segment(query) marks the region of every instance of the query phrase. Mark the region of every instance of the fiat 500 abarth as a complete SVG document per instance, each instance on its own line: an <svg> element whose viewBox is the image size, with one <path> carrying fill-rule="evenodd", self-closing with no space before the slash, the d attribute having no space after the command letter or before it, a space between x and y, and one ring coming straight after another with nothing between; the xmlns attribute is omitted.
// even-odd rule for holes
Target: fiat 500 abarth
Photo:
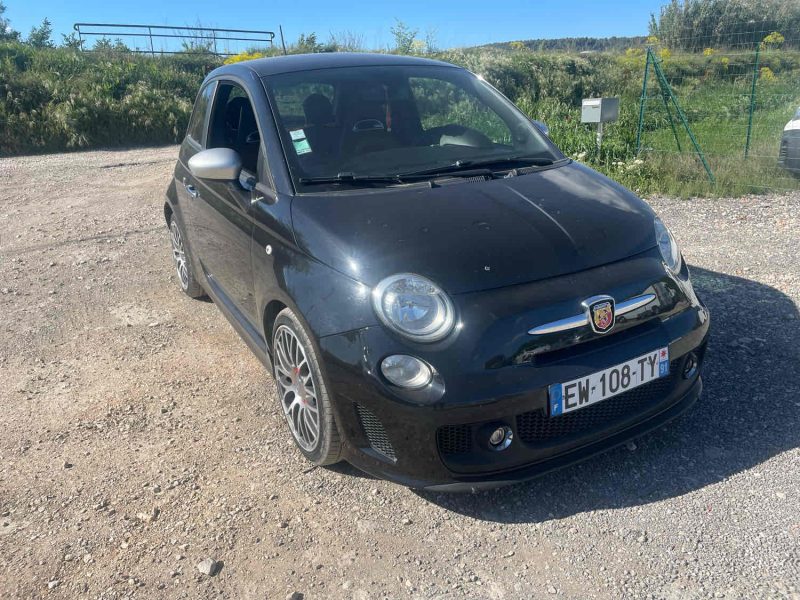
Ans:
<svg viewBox="0 0 800 600"><path fill-rule="evenodd" d="M275 378L278 400L298 449L313 463L323 465L345 460L370 473L418 488L465 489L515 482L577 461L662 425L691 405L701 392L700 376L710 316L695 294L675 239L646 203L613 181L564 156L548 137L545 125L531 120L481 77L447 63L399 56L320 54L261 59L222 67L209 74L200 89L164 206L180 286L190 297L210 296Z"/></svg>

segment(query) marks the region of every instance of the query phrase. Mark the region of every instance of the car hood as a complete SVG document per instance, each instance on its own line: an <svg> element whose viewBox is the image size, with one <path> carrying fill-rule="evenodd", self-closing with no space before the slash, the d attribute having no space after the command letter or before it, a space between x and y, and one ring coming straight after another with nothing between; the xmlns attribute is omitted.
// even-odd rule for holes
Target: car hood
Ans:
<svg viewBox="0 0 800 600"><path fill-rule="evenodd" d="M631 192L589 168L574 162L561 166L511 178L477 182L460 182L433 188L415 186L368 192L299 195L293 199L292 216L297 243L317 260L371 287L390 274L412 272L428 277L452 294L496 288L572 273L620 260L655 246L652 209Z"/></svg>

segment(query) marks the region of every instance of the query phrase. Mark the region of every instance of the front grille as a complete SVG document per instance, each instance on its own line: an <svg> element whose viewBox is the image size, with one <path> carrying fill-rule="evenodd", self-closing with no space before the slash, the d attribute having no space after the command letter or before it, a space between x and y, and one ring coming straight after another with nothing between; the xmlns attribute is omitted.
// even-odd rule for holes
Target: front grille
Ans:
<svg viewBox="0 0 800 600"><path fill-rule="evenodd" d="M472 427L469 425L448 425L438 429L437 434L437 442L439 449L442 454L460 454L469 453L472 449Z"/></svg>
<svg viewBox="0 0 800 600"><path fill-rule="evenodd" d="M679 360L670 362L670 375L650 382L642 386L579 410L555 417L549 417L545 408L517 415L517 434L520 440L528 444L536 444L556 438L599 430L612 423L625 420L647 410L664 399L673 385Z"/></svg>
<svg viewBox="0 0 800 600"><path fill-rule="evenodd" d="M360 422L369 443L374 450L395 461L396 457L393 447L380 420L368 409L356 403L356 408Z"/></svg>

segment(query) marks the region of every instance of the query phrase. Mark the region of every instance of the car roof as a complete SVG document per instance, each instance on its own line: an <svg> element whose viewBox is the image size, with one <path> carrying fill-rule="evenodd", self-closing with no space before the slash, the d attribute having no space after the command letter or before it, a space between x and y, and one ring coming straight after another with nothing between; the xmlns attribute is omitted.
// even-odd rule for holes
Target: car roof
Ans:
<svg viewBox="0 0 800 600"><path fill-rule="evenodd" d="M301 54L281 56L251 60L224 66L214 70L213 76L239 72L244 68L262 77L285 73L306 71L319 69L366 66L400 66L404 65L433 66L459 68L452 64L441 61L409 56L372 53L353 53L336 52L330 53Z"/></svg>

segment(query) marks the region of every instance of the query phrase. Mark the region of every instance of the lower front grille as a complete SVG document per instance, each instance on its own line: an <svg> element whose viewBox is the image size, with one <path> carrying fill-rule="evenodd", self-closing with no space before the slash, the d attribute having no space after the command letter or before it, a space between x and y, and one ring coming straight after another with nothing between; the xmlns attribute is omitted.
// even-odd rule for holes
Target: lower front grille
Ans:
<svg viewBox="0 0 800 600"><path fill-rule="evenodd" d="M359 404L356 404L356 410L363 430L371 447L376 451L395 462L396 459L395 452L383 425L374 413Z"/></svg>
<svg viewBox="0 0 800 600"><path fill-rule="evenodd" d="M462 454L471 452L472 448L472 427L469 425L448 425L438 429L437 434L437 442L439 449L442 454Z"/></svg>
<svg viewBox="0 0 800 600"><path fill-rule="evenodd" d="M516 415L515 438L529 446L541 445L557 438L568 438L572 436L590 434L615 423L621 423L645 413L664 400L675 384L683 359L676 359L670 363L670 374L627 392L573 412L550 418L544 408ZM440 453L444 456L453 456L469 454L474 450L474 432L480 423L442 426L437 431L437 443ZM702 361L705 346L698 350L699 359Z"/></svg>
<svg viewBox="0 0 800 600"><path fill-rule="evenodd" d="M517 435L521 441L533 445L557 438L567 437L576 434L582 434L601 429L610 424L624 421L646 411L663 400L673 386L677 370L677 361L671 361L669 375L650 382L642 386L579 410L555 417L549 417L545 408L517 415Z"/></svg>

